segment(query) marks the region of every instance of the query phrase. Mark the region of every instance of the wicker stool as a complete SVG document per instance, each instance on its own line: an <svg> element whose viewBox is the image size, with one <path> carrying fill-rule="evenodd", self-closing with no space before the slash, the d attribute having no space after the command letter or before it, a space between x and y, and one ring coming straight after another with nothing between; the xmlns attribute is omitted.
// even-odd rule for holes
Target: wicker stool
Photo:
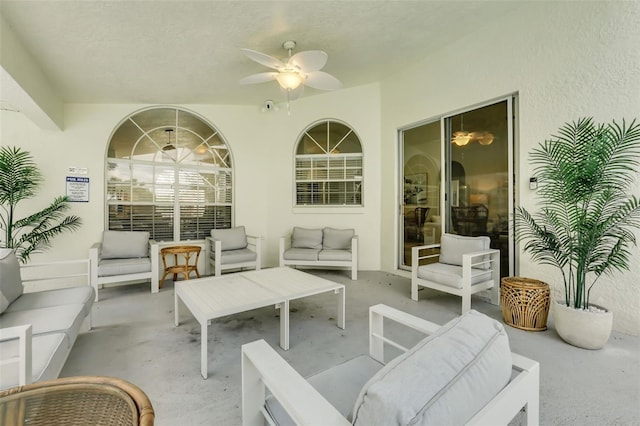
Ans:
<svg viewBox="0 0 640 426"><path fill-rule="evenodd" d="M501 307L504 322L513 327L529 331L543 331L547 329L546 325L549 311L550 301L550 290L548 284L538 280L521 277L506 277L501 279Z"/></svg>

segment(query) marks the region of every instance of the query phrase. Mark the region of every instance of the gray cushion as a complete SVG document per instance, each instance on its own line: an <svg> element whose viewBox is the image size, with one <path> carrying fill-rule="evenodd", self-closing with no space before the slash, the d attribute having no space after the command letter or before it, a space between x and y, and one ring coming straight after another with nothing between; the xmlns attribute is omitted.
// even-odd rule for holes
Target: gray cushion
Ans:
<svg viewBox="0 0 640 426"><path fill-rule="evenodd" d="M347 419L351 420L354 403L362 387L383 365L368 356L362 355L318 373L307 378L308 382ZM265 407L277 425L296 425L277 400L270 395L266 398Z"/></svg>
<svg viewBox="0 0 640 426"><path fill-rule="evenodd" d="M351 241L355 234L355 229L335 229L327 227L323 229L323 249L347 250L351 249Z"/></svg>
<svg viewBox="0 0 640 426"><path fill-rule="evenodd" d="M81 287L74 287L25 293L8 308L5 312L13 312L22 310L35 309L60 305L69 304L82 304L85 308L83 314L88 315L94 300L95 290L89 286L83 286Z"/></svg>
<svg viewBox="0 0 640 426"><path fill-rule="evenodd" d="M244 225L227 229L217 229L211 230L211 236L215 239L221 241L221 248L223 251L241 249L246 248L248 244Z"/></svg>
<svg viewBox="0 0 640 426"><path fill-rule="evenodd" d="M151 262L149 258L112 259L107 259L101 260L98 266L98 276L100 277L121 275L128 274L142 273L151 271Z"/></svg>
<svg viewBox="0 0 640 426"><path fill-rule="evenodd" d="M75 340L84 319L83 313L86 307L81 304L67 304L65 305L47 307L29 310L24 310L12 312L6 312L2 314L2 327L8 327L32 324L32 335L61 332L65 333L71 342Z"/></svg>
<svg viewBox="0 0 640 426"><path fill-rule="evenodd" d="M511 379L511 356L507 334L500 323L472 309L463 315L449 322L434 334L421 341L409 351L393 360L375 375L363 388L354 407L354 425L385 425L400 424L425 425L464 424L493 398Z"/></svg>
<svg viewBox="0 0 640 426"><path fill-rule="evenodd" d="M16 300L23 292L23 287L20 272L20 267L16 256L12 249L2 248L0 251L0 313L4 312L14 300Z"/></svg>
<svg viewBox="0 0 640 426"><path fill-rule="evenodd" d="M221 264L234 264L255 261L257 258L257 253L247 248L243 249L231 250L223 251L221 257Z"/></svg>
<svg viewBox="0 0 640 426"><path fill-rule="evenodd" d="M319 252L318 256L318 260L329 261L351 261L352 257L351 251L347 250L330 250L324 249Z"/></svg>
<svg viewBox="0 0 640 426"><path fill-rule="evenodd" d="M490 248L490 238L486 236L475 237L463 236L444 233L441 238L441 248L439 262L453 265L462 266L462 255L464 254L482 251ZM482 269L487 269L491 266L487 264L486 266L482 266ZM482 259L480 258L474 260L474 264ZM488 260L486 257L481 260Z"/></svg>
<svg viewBox="0 0 640 426"><path fill-rule="evenodd" d="M283 254L283 258L287 260L296 260L313 261L317 261L320 250L316 249L304 248L293 248L286 250Z"/></svg>
<svg viewBox="0 0 640 426"><path fill-rule="evenodd" d="M323 233L322 229L311 229L296 227L295 226L292 233L291 242L291 248L322 249L323 237Z"/></svg>
<svg viewBox="0 0 640 426"><path fill-rule="evenodd" d="M35 382L54 379L58 377L59 372L64 364L68 353L70 344L67 336L63 333L53 333L44 335L34 335L32 339L32 381ZM0 366L0 389L7 389L19 385L18 369L15 364L9 363ZM0 352L5 360L6 359L19 356L19 347L18 340L8 340L0 343Z"/></svg>
<svg viewBox="0 0 640 426"><path fill-rule="evenodd" d="M103 231L101 251L100 255L101 259L126 258L139 258L148 257L149 232L143 231L108 231Z"/></svg>
<svg viewBox="0 0 640 426"><path fill-rule="evenodd" d="M441 263L436 263L432 264L418 266L417 277L437 283L460 289L463 287L462 276L462 267L458 266ZM472 268L471 284L474 285L491 279L491 271L476 268Z"/></svg>

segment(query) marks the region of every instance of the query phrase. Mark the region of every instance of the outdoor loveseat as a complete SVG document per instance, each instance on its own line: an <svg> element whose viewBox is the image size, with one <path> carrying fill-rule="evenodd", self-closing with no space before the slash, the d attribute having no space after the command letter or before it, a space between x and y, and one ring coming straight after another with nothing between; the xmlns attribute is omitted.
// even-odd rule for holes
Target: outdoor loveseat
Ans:
<svg viewBox="0 0 640 426"><path fill-rule="evenodd" d="M270 424L382 425L401 424L424 425L461 424L506 425L522 410L526 411L525 420L528 425L537 425L539 421L539 363L510 352L508 337L501 323L473 310L441 326L384 305L370 307L369 353L323 371L305 379L262 339L242 346L242 421L244 426ZM429 335L409 349L390 338L385 325L389 320ZM385 344L405 352L385 364ZM398 330L397 324L391 324L390 330Z"/></svg>
<svg viewBox="0 0 640 426"><path fill-rule="evenodd" d="M291 234L280 238L279 243L279 266L289 266L335 268L345 268L351 271L351 279L356 281L358 269L358 239L354 229L336 229L327 227L316 229L294 227Z"/></svg>

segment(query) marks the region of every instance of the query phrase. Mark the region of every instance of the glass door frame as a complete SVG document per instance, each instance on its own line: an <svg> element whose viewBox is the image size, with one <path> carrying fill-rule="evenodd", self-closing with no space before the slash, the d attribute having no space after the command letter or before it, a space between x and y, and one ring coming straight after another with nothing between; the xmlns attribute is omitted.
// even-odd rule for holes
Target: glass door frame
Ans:
<svg viewBox="0 0 640 426"><path fill-rule="evenodd" d="M451 224L449 211L450 207L449 195L451 191L450 185L451 181L451 169L446 162L451 154L450 144L445 143L447 136L451 134L451 129L446 129L446 124L451 117L487 106L506 101L507 105L507 164L508 180L507 184L508 196L507 204L508 210L508 265L509 276L514 275L516 267L515 238L513 224L516 193L515 182L516 172L514 159L515 155L516 121L518 100L516 92L441 115L420 121L398 129L398 171L397 180L398 184L397 211L397 245L398 251L396 259L398 269L410 271L411 267L404 264L404 220L404 201L403 197L404 177L404 132L420 126L435 122L439 119L441 135L440 164L441 168L440 197L440 206L439 211L444 232L449 232Z"/></svg>

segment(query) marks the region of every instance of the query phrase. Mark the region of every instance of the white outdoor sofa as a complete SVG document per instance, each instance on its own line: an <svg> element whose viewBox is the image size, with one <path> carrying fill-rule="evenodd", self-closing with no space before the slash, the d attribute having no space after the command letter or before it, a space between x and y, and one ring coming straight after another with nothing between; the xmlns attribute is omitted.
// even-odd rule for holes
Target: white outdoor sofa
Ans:
<svg viewBox="0 0 640 426"><path fill-rule="evenodd" d="M0 249L0 386L0 390L36 382L58 378L85 320L91 328L91 310L94 299L94 290L89 284L89 259L24 265L21 268L12 249ZM25 292L23 282L35 287L48 287L59 282L73 284L78 279L82 279L82 285L38 291ZM26 268L52 274L44 275L40 278L23 279L21 272ZM83 269L78 273L72 273L77 269Z"/></svg>
<svg viewBox="0 0 640 426"><path fill-rule="evenodd" d="M524 419L529 426L539 424L539 363L511 352L508 339L502 324L476 311L472 310L441 326L384 305L370 306L369 354L355 358L305 379L262 339L242 346L242 421L244 426L270 425L348 425L435 424L506 425L521 411L525 411ZM408 350L384 333L386 319L429 335ZM385 344L405 352L385 364ZM398 331L398 327L393 324L389 329Z"/></svg>
<svg viewBox="0 0 640 426"><path fill-rule="evenodd" d="M347 269L351 271L351 279L356 281L358 269L358 238L353 229L336 229L327 227L320 229L313 229L294 227L291 234L281 237L279 241L279 266L291 266Z"/></svg>

